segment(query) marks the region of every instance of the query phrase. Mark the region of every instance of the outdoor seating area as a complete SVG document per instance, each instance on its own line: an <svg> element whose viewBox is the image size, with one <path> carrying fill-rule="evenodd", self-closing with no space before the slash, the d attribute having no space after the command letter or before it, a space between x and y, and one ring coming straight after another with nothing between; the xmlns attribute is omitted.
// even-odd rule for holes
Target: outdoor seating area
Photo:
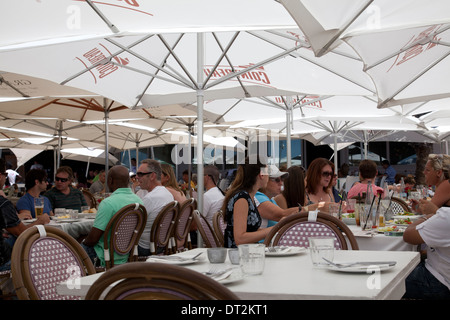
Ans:
<svg viewBox="0 0 450 320"><path fill-rule="evenodd" d="M70 300L208 300L217 300L203 309L196 304L167 304L165 316L186 315L229 316L240 314L232 300L245 300L243 306L259 305L257 314L276 318L298 305L275 304L269 309L266 302L284 300L450 300L450 77L450 1L384 0L326 1L290 0L209 0L45 1L3 1L0 9L0 82L0 300Z"/></svg>

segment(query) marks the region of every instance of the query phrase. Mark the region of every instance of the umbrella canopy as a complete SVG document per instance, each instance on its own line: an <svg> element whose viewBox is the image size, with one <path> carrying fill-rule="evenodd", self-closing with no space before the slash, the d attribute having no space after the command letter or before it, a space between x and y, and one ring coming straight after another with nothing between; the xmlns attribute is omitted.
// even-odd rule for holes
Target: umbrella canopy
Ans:
<svg viewBox="0 0 450 320"><path fill-rule="evenodd" d="M62 153L63 160L71 160L82 161L91 163L104 164L105 162L105 151L101 149L89 148L66 148L61 150L61 155ZM108 154L108 161L111 166L121 163L117 158L110 154Z"/></svg>

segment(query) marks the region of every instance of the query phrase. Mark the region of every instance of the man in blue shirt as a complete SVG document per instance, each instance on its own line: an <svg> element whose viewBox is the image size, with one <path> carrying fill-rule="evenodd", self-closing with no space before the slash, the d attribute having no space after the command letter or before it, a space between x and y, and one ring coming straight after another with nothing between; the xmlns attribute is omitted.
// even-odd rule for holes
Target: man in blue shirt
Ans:
<svg viewBox="0 0 450 320"><path fill-rule="evenodd" d="M40 169L32 169L26 174L25 181L25 185L27 193L19 199L16 205L17 210L21 219L28 219L35 218L34 198L36 198L40 196L42 192L46 191L48 183L47 179L47 175L45 171ZM51 204L48 198L43 197L44 201L44 208L43 212L49 215L49 216L53 215L53 212Z"/></svg>
<svg viewBox="0 0 450 320"><path fill-rule="evenodd" d="M395 183L395 179L396 171L390 164L388 160L383 160L382 162L382 166L385 170L386 179L385 181L389 184L393 184Z"/></svg>

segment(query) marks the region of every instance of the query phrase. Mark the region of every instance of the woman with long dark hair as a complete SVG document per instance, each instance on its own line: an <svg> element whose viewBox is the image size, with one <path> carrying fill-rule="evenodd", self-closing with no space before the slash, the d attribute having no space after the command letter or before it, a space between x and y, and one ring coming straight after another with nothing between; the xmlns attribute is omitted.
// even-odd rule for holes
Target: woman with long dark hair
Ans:
<svg viewBox="0 0 450 320"><path fill-rule="evenodd" d="M222 209L227 226L224 233L224 247L233 248L240 244L249 243L256 243L265 238L272 227L260 229L261 223L261 218L254 201L254 197L258 189L266 186L269 178L267 166L259 160L255 163L250 163L248 157L244 164L240 164L237 171L236 177L225 196L224 203Z"/></svg>

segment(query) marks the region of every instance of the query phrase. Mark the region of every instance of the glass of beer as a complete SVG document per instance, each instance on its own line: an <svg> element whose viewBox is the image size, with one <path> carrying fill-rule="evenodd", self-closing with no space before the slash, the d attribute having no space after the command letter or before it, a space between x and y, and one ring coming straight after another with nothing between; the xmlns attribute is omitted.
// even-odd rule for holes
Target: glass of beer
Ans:
<svg viewBox="0 0 450 320"><path fill-rule="evenodd" d="M35 216L37 217L43 214L44 208L44 198L42 197L36 197L38 198L34 198Z"/></svg>

